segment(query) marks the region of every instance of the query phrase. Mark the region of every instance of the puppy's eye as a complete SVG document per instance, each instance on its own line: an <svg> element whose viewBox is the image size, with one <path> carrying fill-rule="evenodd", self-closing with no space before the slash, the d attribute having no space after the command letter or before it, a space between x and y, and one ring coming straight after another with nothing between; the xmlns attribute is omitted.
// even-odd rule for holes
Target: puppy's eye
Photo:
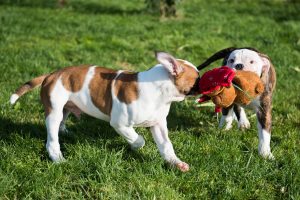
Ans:
<svg viewBox="0 0 300 200"><path fill-rule="evenodd" d="M229 59L229 63L233 63L234 61L234 59Z"/></svg>
<svg viewBox="0 0 300 200"><path fill-rule="evenodd" d="M250 64L253 64L255 62L252 60L251 59Z"/></svg>

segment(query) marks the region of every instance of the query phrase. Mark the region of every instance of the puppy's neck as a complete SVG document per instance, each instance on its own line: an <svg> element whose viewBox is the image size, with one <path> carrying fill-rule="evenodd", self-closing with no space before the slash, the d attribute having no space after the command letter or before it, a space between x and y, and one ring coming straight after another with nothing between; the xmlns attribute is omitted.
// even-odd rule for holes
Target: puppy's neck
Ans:
<svg viewBox="0 0 300 200"><path fill-rule="evenodd" d="M181 101L184 99L184 95L180 94L174 83L174 77L169 73L167 69L160 64L159 64L155 66L146 71L138 73L138 78L140 86L140 92L147 96L151 94L154 102L156 98L159 102L164 102Z"/></svg>

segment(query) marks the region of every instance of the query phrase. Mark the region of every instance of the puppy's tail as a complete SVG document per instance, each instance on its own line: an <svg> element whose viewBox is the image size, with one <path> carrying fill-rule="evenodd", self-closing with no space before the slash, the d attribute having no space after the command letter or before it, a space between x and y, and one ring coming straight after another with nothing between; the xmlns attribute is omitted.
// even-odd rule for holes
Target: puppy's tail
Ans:
<svg viewBox="0 0 300 200"><path fill-rule="evenodd" d="M20 87L11 95L10 99L10 103L13 104L23 95L28 92L41 85L46 77L49 75L47 74L40 76L33 79L25 83Z"/></svg>

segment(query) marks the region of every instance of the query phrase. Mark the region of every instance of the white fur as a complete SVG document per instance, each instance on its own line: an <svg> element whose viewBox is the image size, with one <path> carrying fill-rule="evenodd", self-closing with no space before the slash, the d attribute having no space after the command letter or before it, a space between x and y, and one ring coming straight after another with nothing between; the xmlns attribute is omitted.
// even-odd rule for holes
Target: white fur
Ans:
<svg viewBox="0 0 300 200"><path fill-rule="evenodd" d="M10 102L12 105L16 103L15 102L19 99L19 95L15 94L12 94L10 98Z"/></svg>
<svg viewBox="0 0 300 200"><path fill-rule="evenodd" d="M66 103L68 100L70 93L70 92L65 89L60 78L59 78L52 91L50 95L50 100L52 109L50 113L46 118L47 137L47 141L46 148L48 152L51 159L55 162L59 162L64 160L63 156L60 150L60 146L59 142L58 135L60 124L63 118L63 108Z"/></svg>
<svg viewBox="0 0 300 200"><path fill-rule="evenodd" d="M222 115L219 125L219 128L223 128L223 127L225 123L225 128L223 129L228 130L230 130L232 127L232 123L234 119L235 113L234 115L233 108L232 108L230 109L229 110L227 115Z"/></svg>
<svg viewBox="0 0 300 200"><path fill-rule="evenodd" d="M264 59L259 56L258 53L248 49L238 49L240 50L236 50L231 53L227 61L227 66L231 68L234 68L236 64L242 64L244 65L244 69L242 70L255 72L258 76L261 76L263 69L263 68L266 64ZM251 65L251 61L253 62ZM233 61L233 62L230 61L234 60Z"/></svg>
<svg viewBox="0 0 300 200"><path fill-rule="evenodd" d="M250 124L249 120L247 118L244 108L241 107L240 116L240 118L238 122L238 127L242 129L249 129L251 125Z"/></svg>
<svg viewBox="0 0 300 200"><path fill-rule="evenodd" d="M270 142L271 138L271 134L267 131L264 129L262 129L261 125L258 121L257 123L258 131L259 141L258 150L259 154L265 158L272 159L274 159L274 157L272 153L271 154Z"/></svg>

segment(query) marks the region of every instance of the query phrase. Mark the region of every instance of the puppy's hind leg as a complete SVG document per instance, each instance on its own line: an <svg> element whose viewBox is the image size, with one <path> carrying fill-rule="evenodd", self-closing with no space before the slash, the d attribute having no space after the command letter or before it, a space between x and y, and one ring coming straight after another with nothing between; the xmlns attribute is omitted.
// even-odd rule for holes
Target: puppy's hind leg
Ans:
<svg viewBox="0 0 300 200"><path fill-rule="evenodd" d="M46 148L52 161L57 162L63 161L64 159L60 149L59 139L58 137L59 127L61 122L63 118L63 113L62 109L56 108L51 111L51 113L46 117L47 137L47 141Z"/></svg>
<svg viewBox="0 0 300 200"><path fill-rule="evenodd" d="M65 122L67 119L70 113L70 111L64 108L63 111L63 118L60 124L59 128L59 132L65 133L67 134L69 132L67 128L66 127Z"/></svg>
<svg viewBox="0 0 300 200"><path fill-rule="evenodd" d="M47 88L42 88L41 95L42 102L44 106L45 110L46 121L47 135L47 139L46 148L52 161L57 162L63 161L64 159L60 149L60 147L58 135L60 124L63 119L63 110L64 106L68 100L69 96L68 92L61 88L59 84L57 84L51 93L51 95Z"/></svg>

